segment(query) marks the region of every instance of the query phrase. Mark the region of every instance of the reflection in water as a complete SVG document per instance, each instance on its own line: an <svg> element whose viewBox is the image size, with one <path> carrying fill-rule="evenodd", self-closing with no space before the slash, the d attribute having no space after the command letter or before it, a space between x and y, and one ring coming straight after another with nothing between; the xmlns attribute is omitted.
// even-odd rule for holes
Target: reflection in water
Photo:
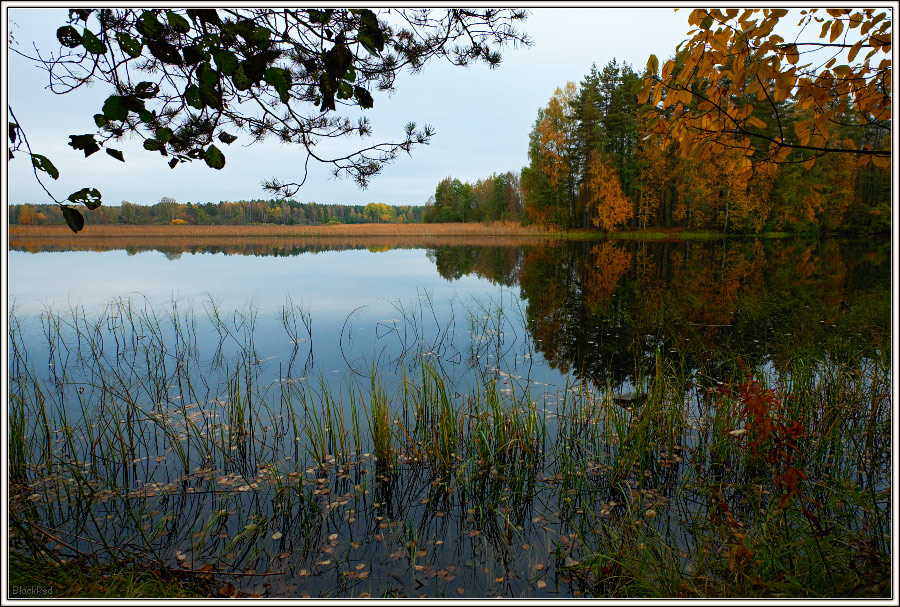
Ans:
<svg viewBox="0 0 900 607"><path fill-rule="evenodd" d="M739 357L748 364L782 363L798 356L809 356L884 353L889 346L889 247L875 245L833 240L823 242L722 240L713 242L574 242L512 250L447 247L428 251L442 276L452 280L471 273L505 286L518 282L527 305L528 327L539 349L554 368L574 374L599 386L638 382L638 372L659 353L667 361L692 370L720 360L723 376L732 371Z"/></svg>
<svg viewBox="0 0 900 607"><path fill-rule="evenodd" d="M722 240L710 243L584 242L498 247L441 246L426 252L434 266L397 271L416 251L320 255L315 279L299 281L301 260L243 260L230 258L217 265L247 292L250 273L263 280L309 287L317 299L283 305L275 323L252 307L244 315L210 300L197 310L173 298L169 307L132 297L113 300L97 315L78 300L68 312L10 315L10 456L12 544L22 551L40 527L67 538L63 548L34 543L39 550L98 552L114 537L117 558L151 551L165 567L239 574L236 585L272 596L605 596L611 594L668 593L671 588L746 575L774 594L795 570L778 564L788 560L844 564L867 550L866 573L850 575L850 583L887 581L890 453L888 246L835 241L815 243ZM424 291L414 301L370 300L376 281L395 297L404 278L497 287L484 299L462 297L447 307ZM192 267L199 283L214 265L176 248L148 259L148 268ZM340 295L354 298L347 313L321 290L333 282L351 284ZM767 369L779 379L772 389L745 378L745 367ZM22 263L11 292L22 294L22 274L47 276ZM109 272L113 257L76 254ZM653 569L666 572L654 591L642 589ZM45 266L72 262L48 254ZM127 259L132 273L144 259Z"/></svg>

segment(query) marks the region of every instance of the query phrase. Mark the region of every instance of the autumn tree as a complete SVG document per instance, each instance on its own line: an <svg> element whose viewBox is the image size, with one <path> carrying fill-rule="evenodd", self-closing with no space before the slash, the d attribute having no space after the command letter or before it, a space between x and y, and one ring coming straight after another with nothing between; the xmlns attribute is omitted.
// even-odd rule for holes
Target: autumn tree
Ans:
<svg viewBox="0 0 900 607"><path fill-rule="evenodd" d="M850 154L861 166L869 161L886 168L891 154L887 137L880 138L876 145L861 137L846 139L836 133L849 127L861 132L889 133L891 109L891 19L888 11L841 9L799 11L802 31L817 30L818 37L787 41L775 31L781 19L789 15L786 9L694 9L687 20L693 28L675 58L667 60L660 71L658 59L652 54L647 65L648 74L638 99L656 108L655 131L680 145L682 156L692 156L703 162L732 148L741 152L740 170L746 174L758 168L773 176L779 165L798 160L810 168L818 158L831 154ZM783 108L789 105L803 116L792 124L788 124ZM768 107L769 120L761 119L756 108Z"/></svg>
<svg viewBox="0 0 900 607"><path fill-rule="evenodd" d="M363 187L400 153L429 142L435 130L408 123L400 140L370 143L343 155L327 156L318 145L322 140L372 135L369 120L340 115L339 108L373 108L376 91L392 91L400 72L421 70L430 61L443 59L460 66L482 61L493 67L501 62L501 50L512 44L531 44L513 25L527 17L525 11L510 9L380 9L241 9L70 9L68 23L58 25L57 38L63 48L48 59L41 51L32 56L11 47L48 71L51 92L67 95L87 86L100 84L109 94L94 116L97 132L69 135L69 145L89 156L101 150L124 163L125 155L110 144L127 137L143 139L143 147L173 168L196 159L217 170L225 166L225 155L218 144L229 145L243 135L249 145L269 137L301 147L306 158L298 163L299 174L286 182L275 179L263 183L265 188L281 196L291 196L305 183L309 161L329 163L335 176L350 177ZM26 154L40 183L42 175L57 179L59 172L50 159L30 147L24 127L9 107L11 152ZM82 229L85 219L72 203L95 209L102 203L100 192L88 186L60 201L44 186L46 193L61 207L72 230Z"/></svg>
<svg viewBox="0 0 900 607"><path fill-rule="evenodd" d="M589 163L587 185L592 194L589 204L591 208L591 222L597 227L606 232L613 231L632 218L633 210L631 203L623 193L617 171L603 157L601 153L595 152Z"/></svg>

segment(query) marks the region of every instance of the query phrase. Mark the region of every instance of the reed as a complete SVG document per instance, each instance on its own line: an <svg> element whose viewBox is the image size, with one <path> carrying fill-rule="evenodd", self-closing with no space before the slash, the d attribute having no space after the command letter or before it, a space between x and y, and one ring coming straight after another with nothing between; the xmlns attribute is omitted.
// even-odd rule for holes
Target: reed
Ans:
<svg viewBox="0 0 900 607"><path fill-rule="evenodd" d="M410 341L395 361L374 361L364 384L286 383L282 367L273 381L257 348L255 311L226 315L211 301L207 307L208 327L199 327L192 311L176 303L165 314L135 300L115 300L92 319L81 309L46 311L39 321L47 344L38 352L26 347L26 329L15 315L10 320L9 463L11 552L45 560L88 556L119 564L138 558L161 568L235 572L287 572L336 594L348 594L351 579L372 591L387 586L345 563L392 564L402 555L412 575L447 570L452 555L465 554L474 565L456 564L483 589L505 574L484 579L482 570L502 561L516 574L510 593L535 593L535 563L547 569L559 592L601 596L885 596L890 563L891 377L889 354L831 359L796 358L777 368L720 367L690 371L658 355L638 364L634 398L624 402L611 387L572 381L554 393L532 395L533 386L494 366L497 347L506 347L508 306L473 306L467 319L473 338L465 360L479 379L464 390L448 370L453 326L430 324L426 297L419 310L403 309ZM296 346L312 340L312 320L290 301L280 312L286 335ZM200 334L213 334L214 356L206 354Z"/></svg>

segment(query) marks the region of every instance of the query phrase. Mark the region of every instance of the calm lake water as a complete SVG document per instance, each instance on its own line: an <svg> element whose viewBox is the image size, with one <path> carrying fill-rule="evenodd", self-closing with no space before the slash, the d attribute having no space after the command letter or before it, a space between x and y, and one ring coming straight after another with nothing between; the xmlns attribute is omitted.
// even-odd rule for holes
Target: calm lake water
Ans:
<svg viewBox="0 0 900 607"><path fill-rule="evenodd" d="M592 241L497 247L448 246L435 248L346 247L338 251L310 245L271 250L228 245L204 250L167 247L101 251L9 251L11 391L41 382L58 417L83 420L79 437L91 447L62 446L63 451L91 461L125 449L94 437L92 427L102 427L115 390L124 391L150 429L136 438L151 454L133 458L131 470L94 463L93 475L106 476L100 527L71 521L71 509L49 499L41 515L79 537L131 533L165 552L173 564L192 568L223 558L231 570L280 573L272 578L239 577L234 584L265 596L579 596L589 590L567 567L584 556L579 517L615 509L619 489L606 480L586 490L577 507L560 497L555 479L569 477L569 454L539 468L547 486L502 488L434 493L441 480L408 462L389 475L368 452L340 457L338 435L350 437L373 422L363 392L376 376L390 395L402 392L404 378L437 369L452 399L464 399L492 383L501 395L533 403L546 425L541 441L552 442L573 429L563 412L574 393L614 395L625 406L648 388L652 369L664 369L686 381L685 406L691 420L705 420L701 390L715 389L747 369L786 383L801 381L786 372L800 361L850 361L853 368L890 357L890 242L879 240L776 240L730 239L705 242ZM179 450L177 443L194 431L224 436L245 422L235 418L234 402L252 402L250 432L265 435L256 446L237 443L233 455ZM691 553L682 522L661 512L652 524L673 533L672 545ZM263 473L270 469L304 477L294 498ZM153 423L174 412L182 415L178 439L158 433ZM299 397L311 425L302 431L285 420ZM481 509L496 496L500 523L511 542ZM305 394L319 405L332 402L339 413L309 412ZM329 472L311 468L319 441ZM214 423L216 407L229 408L229 424ZM397 417L397 441L412 427ZM685 431L683 449L700 445ZM202 529L171 522L208 521ZM132 493L115 506L117 488ZM591 453L582 464L590 470L599 454ZM196 546L213 528L217 539ZM256 486L269 482L277 499ZM292 443L313 442L305 453ZM117 428L137 426L128 416ZM233 484L235 495L216 493Z"/></svg>
<svg viewBox="0 0 900 607"><path fill-rule="evenodd" d="M349 364L358 371L362 362L388 361L413 347L437 347L459 366L472 340L486 341L485 331L502 332L501 363L516 370L528 354L529 371L557 384L576 378L616 388L634 381L635 367L657 351L687 367L720 353L724 360L740 356L753 365L804 355L887 348L890 342L890 251L889 242L853 240L794 241L726 240L705 243L619 242L560 243L553 246L374 249L317 250L313 247L298 247L275 254L233 253L225 245L218 252L165 250L124 251L9 252L10 305L24 325L48 311L58 313L77 306L88 318L102 314L111 301L123 298L165 314L175 306L194 313L202 330L213 306L221 316L254 315L257 353L268 360L287 361L294 346L285 334L283 311L293 306L309 314L314 332L308 349L320 372L344 374ZM483 326L495 312L500 312L502 327ZM39 348L39 331L32 326L30 348ZM410 324L415 322L420 344L411 344Z"/></svg>

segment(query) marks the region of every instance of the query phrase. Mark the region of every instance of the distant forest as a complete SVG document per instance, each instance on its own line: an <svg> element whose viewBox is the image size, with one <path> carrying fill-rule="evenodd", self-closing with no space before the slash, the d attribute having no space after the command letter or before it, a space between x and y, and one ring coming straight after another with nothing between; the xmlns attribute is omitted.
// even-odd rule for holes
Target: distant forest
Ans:
<svg viewBox="0 0 900 607"><path fill-rule="evenodd" d="M570 82L557 90L545 107L539 109L529 137L528 165L518 173L495 174L473 184L448 177L440 182L424 210L425 222L472 221L505 218L561 228L589 228L606 232L624 229L676 228L737 233L757 233L766 231L875 233L891 231L891 174L889 166L861 165L848 154L823 154L810 166L811 152L781 164L774 172L756 171L747 179L740 150L718 154L705 161L673 144L664 147L648 118L659 99L638 100L645 76L614 60L598 71L594 66L578 85ZM842 132L835 132L831 139L879 149L885 145L884 123L862 125L848 115ZM787 101L774 104L786 137L801 132L810 112ZM756 124L774 123L771 105L749 106Z"/></svg>
<svg viewBox="0 0 900 607"><path fill-rule="evenodd" d="M177 224L208 225L242 225L257 224L306 225L372 223L421 223L424 210L423 206L394 206L381 203L370 203L366 205L324 204L313 202L303 203L288 199L280 200L223 201L218 203L178 203L174 198L164 197L155 205L144 205L123 201L120 206L103 206L90 212L90 224L101 225L119 224L142 225ZM15 225L66 225L59 206L55 204L26 204L9 206L9 223Z"/></svg>

